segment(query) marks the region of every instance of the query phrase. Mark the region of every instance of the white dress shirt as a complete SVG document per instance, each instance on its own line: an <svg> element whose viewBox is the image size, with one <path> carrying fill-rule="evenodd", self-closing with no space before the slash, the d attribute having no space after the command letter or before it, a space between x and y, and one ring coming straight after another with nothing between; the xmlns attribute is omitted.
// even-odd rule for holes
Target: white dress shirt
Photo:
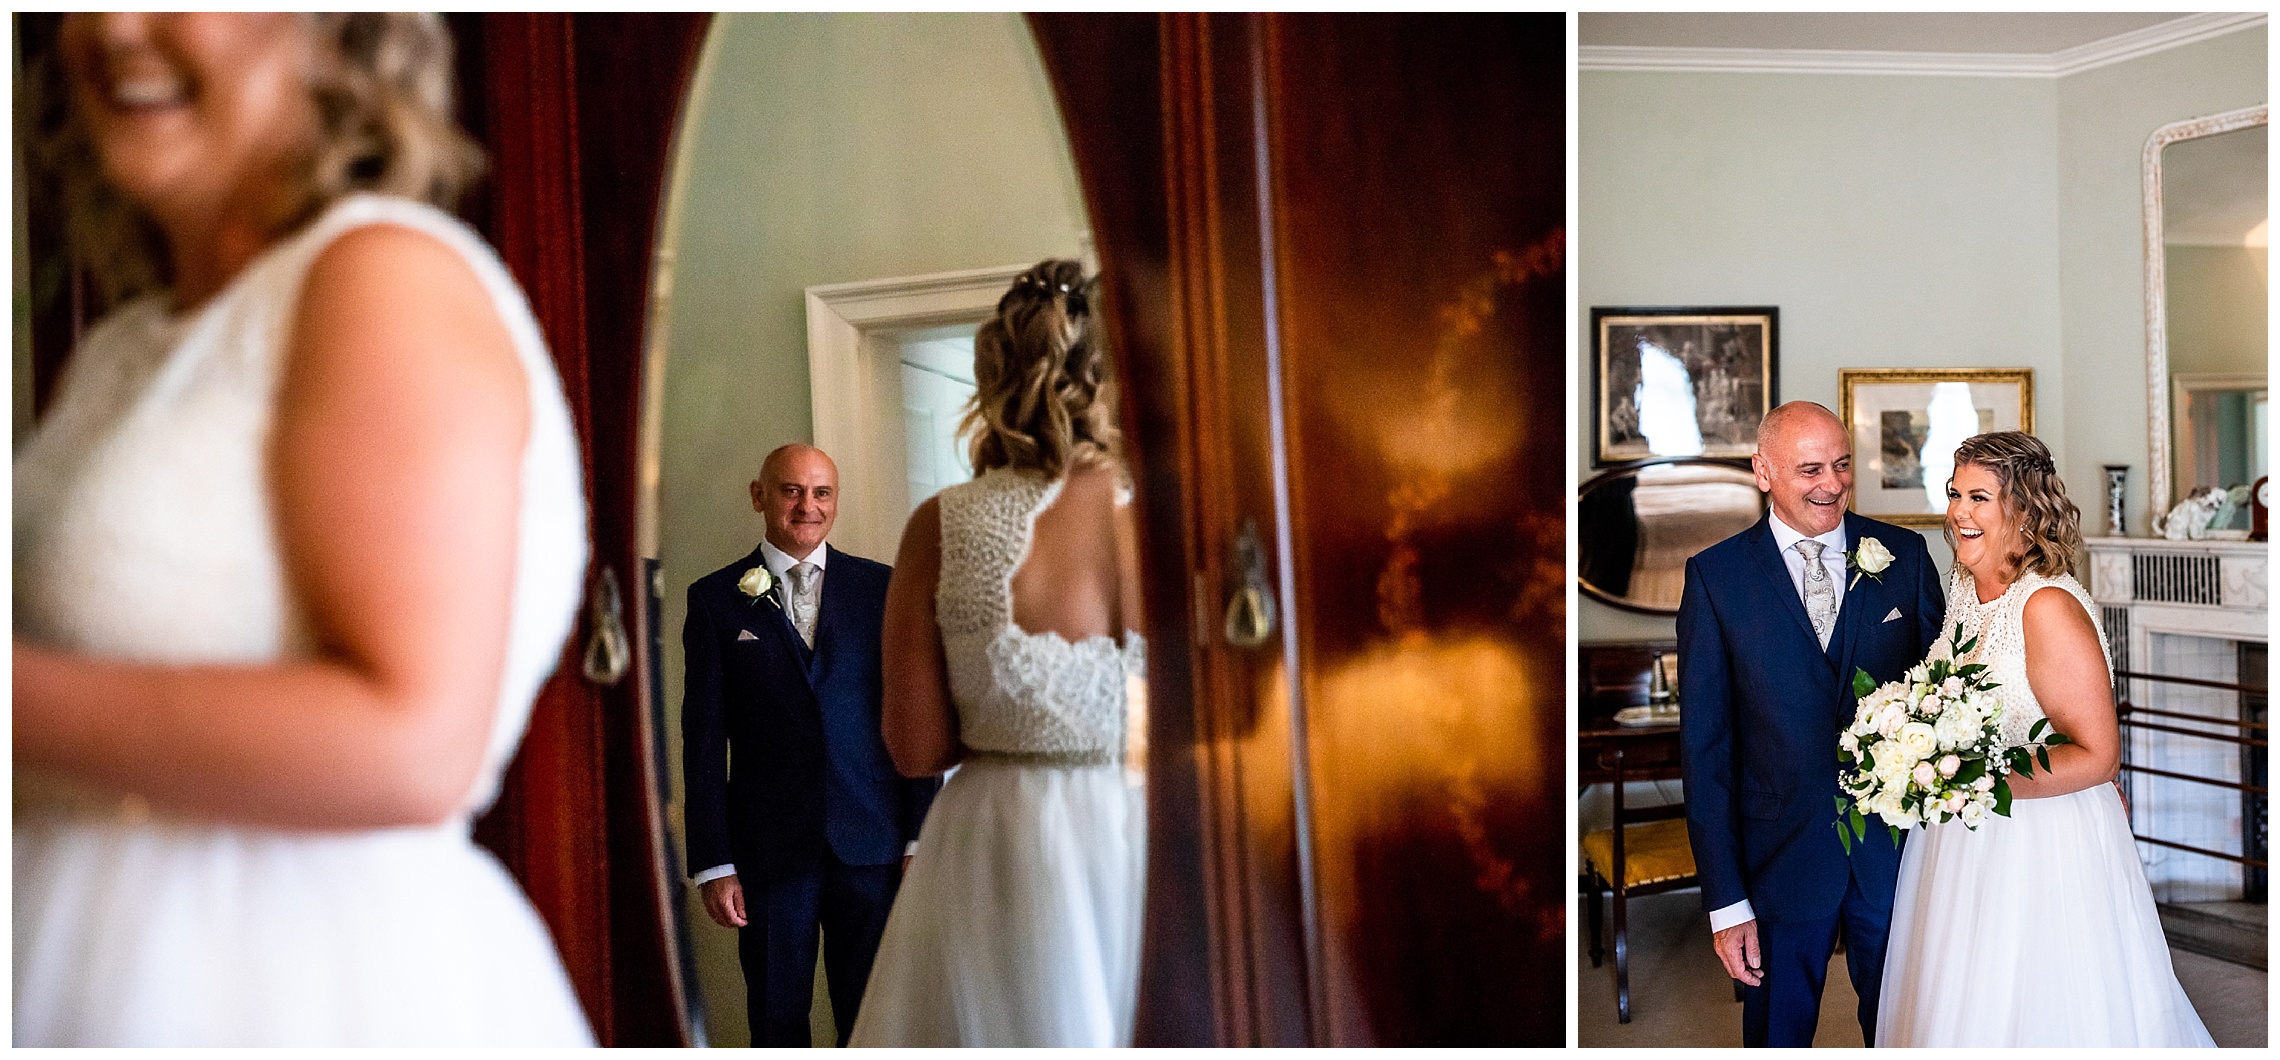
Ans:
<svg viewBox="0 0 2280 1060"><path fill-rule="evenodd" d="M1793 589L1803 601L1807 561L1794 545L1809 536L1786 524L1776 513L1769 512L1769 525L1790 577ZM1846 536L1842 519L1830 532L1810 538L1824 544L1820 560L1831 581L1838 605L1837 615L1841 615L1846 586ZM1713 933L1756 919L1750 903L1746 899L1710 912L1709 919ZM1820 644L1826 650L1828 640L1824 637Z"/></svg>
<svg viewBox="0 0 2280 1060"><path fill-rule="evenodd" d="M779 549L772 542L762 539L761 548L763 561L776 585L783 588L771 590L780 594L779 600L787 600L790 588L786 572L802 561L811 563L817 568L816 583L819 601L824 569L828 566L828 542L819 543L805 559L793 557ZM722 864L705 869L692 877L692 884L699 887L712 880L736 874L734 864ZM915 852L916 844L914 840L906 844L905 857Z"/></svg>

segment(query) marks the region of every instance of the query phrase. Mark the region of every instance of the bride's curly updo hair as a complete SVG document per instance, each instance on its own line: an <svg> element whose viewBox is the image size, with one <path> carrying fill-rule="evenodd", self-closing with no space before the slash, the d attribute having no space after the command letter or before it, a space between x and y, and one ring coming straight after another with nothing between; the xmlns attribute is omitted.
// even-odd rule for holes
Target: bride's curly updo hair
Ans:
<svg viewBox="0 0 2280 1060"><path fill-rule="evenodd" d="M433 13L363 13L300 14L313 49L309 88L319 119L318 139L279 206L278 232L293 230L345 195L363 191L413 198L448 210L483 170L482 152L456 124L453 43L441 16ZM19 99L17 127L35 178L46 181L66 210L73 255L114 302L171 282L165 243L155 222L108 185L92 142L74 108L61 56L51 51L34 63Z"/></svg>
<svg viewBox="0 0 2280 1060"><path fill-rule="evenodd" d="M1056 480L1072 467L1097 460L1118 461L1114 374L1100 342L1094 309L1098 278L1086 276L1080 263L1066 259L1046 259L1016 278L996 307L995 315L977 331L974 342L976 393L959 431L969 438L970 463L976 474L997 467L1034 470Z"/></svg>
<svg viewBox="0 0 2280 1060"><path fill-rule="evenodd" d="M2001 504L2015 524L2022 553L2007 557L2003 580L2012 582L2025 570L2049 577L2072 573L2085 550L2078 508L2068 497L2049 450L2041 440L2019 430L1980 434L1965 440L1955 452L1955 467L1976 466L1997 476ZM1951 525L1944 530L1952 551L1957 542Z"/></svg>

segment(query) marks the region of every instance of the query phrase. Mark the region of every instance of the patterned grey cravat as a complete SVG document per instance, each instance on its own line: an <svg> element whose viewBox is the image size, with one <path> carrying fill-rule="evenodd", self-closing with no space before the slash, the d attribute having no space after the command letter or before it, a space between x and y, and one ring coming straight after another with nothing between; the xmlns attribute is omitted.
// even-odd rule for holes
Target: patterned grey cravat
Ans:
<svg viewBox="0 0 2280 1060"><path fill-rule="evenodd" d="M1832 582L1820 559L1826 547L1823 542L1807 538L1799 541L1792 547L1805 558L1803 602L1809 619L1822 647L1826 650L1837 612L1838 604Z"/></svg>
<svg viewBox="0 0 2280 1060"><path fill-rule="evenodd" d="M808 646L813 648L817 619L817 575L821 572L815 564L803 561L790 568L786 574L792 590L790 616L797 631Z"/></svg>

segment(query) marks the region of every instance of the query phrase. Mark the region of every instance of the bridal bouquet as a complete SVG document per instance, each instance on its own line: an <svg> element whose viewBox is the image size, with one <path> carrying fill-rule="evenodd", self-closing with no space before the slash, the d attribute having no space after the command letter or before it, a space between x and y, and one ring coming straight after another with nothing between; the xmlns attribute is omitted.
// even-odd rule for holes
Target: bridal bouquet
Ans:
<svg viewBox="0 0 2280 1060"><path fill-rule="evenodd" d="M1840 766L1837 829L1847 852L1864 836L1869 815L1882 819L1897 840L1901 830L1958 819L1973 829L1990 813L2009 816L2012 797L2006 778L2012 771L2028 777L2036 763L2049 770L2048 747L2071 742L2064 734L2050 731L2047 719L2037 721L2026 745L2005 747L2000 734L2001 703L1983 663L1955 664L1978 644L1976 637L1964 642L1960 624L1950 638L1949 657L1920 662L1900 680L1877 686L1867 672L1855 669L1854 694L1860 699L1854 722L1839 734Z"/></svg>

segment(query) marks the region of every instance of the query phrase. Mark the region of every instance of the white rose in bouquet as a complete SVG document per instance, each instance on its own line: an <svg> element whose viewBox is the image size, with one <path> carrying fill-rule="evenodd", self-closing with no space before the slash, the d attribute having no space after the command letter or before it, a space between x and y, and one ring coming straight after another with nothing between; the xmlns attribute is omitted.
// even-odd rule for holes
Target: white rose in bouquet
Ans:
<svg viewBox="0 0 2280 1060"><path fill-rule="evenodd" d="M1986 813L1986 806L1977 801L1972 801L1965 804L1958 813L1958 817L1968 826L1975 827L1984 820Z"/></svg>
<svg viewBox="0 0 2280 1060"><path fill-rule="evenodd" d="M1900 749L1911 761L1919 761L1930 757L1938 751L1938 741L1936 733L1932 726L1923 722L1915 721L1903 724L1894 738Z"/></svg>
<svg viewBox="0 0 2280 1060"><path fill-rule="evenodd" d="M1890 753L1880 756L1871 775L1879 792L1889 792L1896 803L1910 778L1912 764L1902 755Z"/></svg>

